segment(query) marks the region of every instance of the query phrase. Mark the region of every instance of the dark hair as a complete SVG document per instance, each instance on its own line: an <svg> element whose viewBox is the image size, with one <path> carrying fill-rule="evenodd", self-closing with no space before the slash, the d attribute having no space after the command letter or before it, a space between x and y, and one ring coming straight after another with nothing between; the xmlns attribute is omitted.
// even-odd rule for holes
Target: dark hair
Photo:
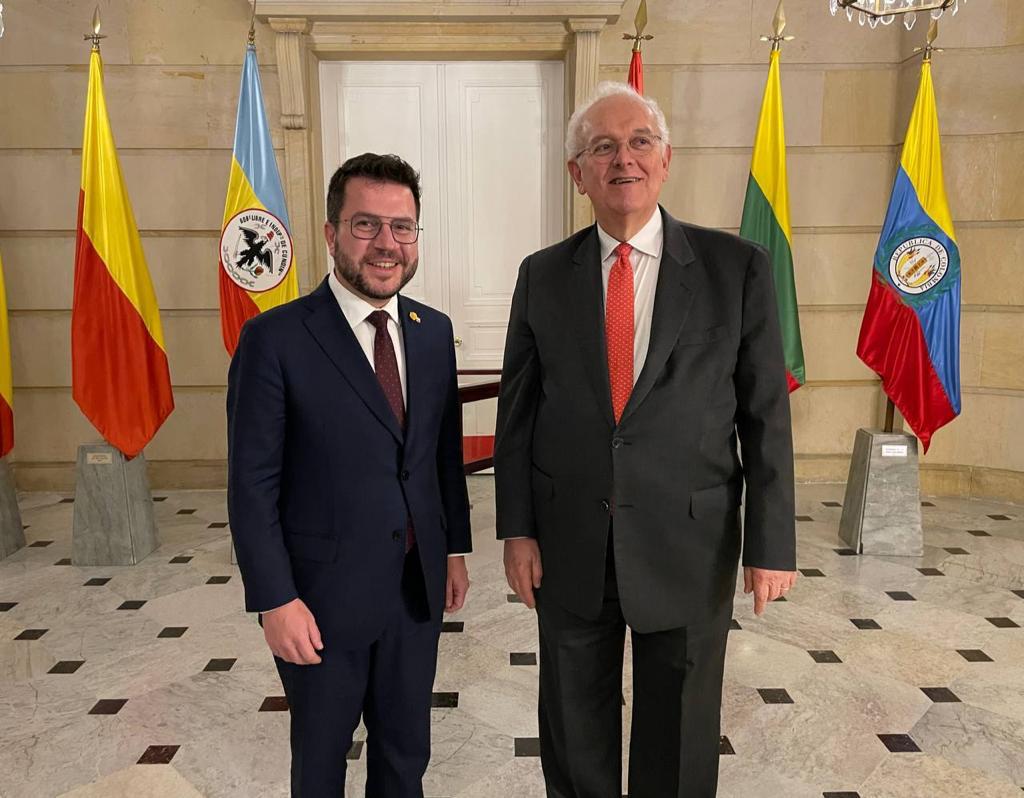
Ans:
<svg viewBox="0 0 1024 798"><path fill-rule="evenodd" d="M338 223L341 210L344 204L345 186L350 179L360 177L368 178L373 181L395 183L406 186L411 190L415 201L417 220L420 214L420 194L419 175L410 165L397 155L389 154L364 153L347 159L334 173L330 181L327 196L327 221L334 226Z"/></svg>

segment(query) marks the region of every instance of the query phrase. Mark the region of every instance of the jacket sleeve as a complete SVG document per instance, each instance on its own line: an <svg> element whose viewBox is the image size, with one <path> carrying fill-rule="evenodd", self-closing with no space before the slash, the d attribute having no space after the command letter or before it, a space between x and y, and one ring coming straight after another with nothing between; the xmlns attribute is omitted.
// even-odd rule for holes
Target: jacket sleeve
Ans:
<svg viewBox="0 0 1024 798"><path fill-rule="evenodd" d="M541 390L541 374L538 350L528 317L529 277L530 257L521 264L512 301L504 354L496 423L495 456L496 526L498 539L536 536L531 480L531 470L534 428Z"/></svg>
<svg viewBox="0 0 1024 798"><path fill-rule="evenodd" d="M774 570L794 570L796 566L795 551L795 509L792 436L789 399L777 306L769 256L763 248L756 247L747 266L743 291L741 339L734 379L738 407L736 423L746 486L744 530L743 565Z"/></svg>
<svg viewBox="0 0 1024 798"><path fill-rule="evenodd" d="M469 506L463 458L462 412L458 394L457 369L453 335L449 321L448 329L449 335L447 358L449 375L448 387L439 434L437 453L437 465L442 505L445 514L447 546L448 553L466 554L472 552L472 543Z"/></svg>
<svg viewBox="0 0 1024 798"><path fill-rule="evenodd" d="M250 323L244 326L229 370L227 404L228 426L228 513L234 546L245 590L245 606L248 611L266 611L280 606L297 597L289 556L284 543L278 508L284 454L286 397L283 371L277 356L263 339L261 329Z"/></svg>

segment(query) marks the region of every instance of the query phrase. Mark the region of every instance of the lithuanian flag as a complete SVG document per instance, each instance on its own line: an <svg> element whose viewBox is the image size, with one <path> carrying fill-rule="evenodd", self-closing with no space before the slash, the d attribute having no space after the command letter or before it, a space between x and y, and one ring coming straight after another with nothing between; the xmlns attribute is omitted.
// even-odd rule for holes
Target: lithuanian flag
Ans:
<svg viewBox="0 0 1024 798"><path fill-rule="evenodd" d="M284 195L264 106L255 46L249 44L243 65L233 153L220 242L219 283L222 335L228 354L233 356L242 326L248 319L268 309L298 297L298 280L293 264L292 242Z"/></svg>
<svg viewBox="0 0 1024 798"><path fill-rule="evenodd" d="M0 458L4 457L12 450L14 443L13 402L13 385L10 353L9 332L5 286L3 273L2 260L0 260Z"/></svg>
<svg viewBox="0 0 1024 798"><path fill-rule="evenodd" d="M84 414L108 442L129 458L139 454L174 408L167 357L157 303L119 163L104 99L102 61L98 48L91 53L84 131L81 181L78 214L72 323L72 396Z"/></svg>
<svg viewBox="0 0 1024 798"><path fill-rule="evenodd" d="M779 66L779 50L771 52L768 77L756 135L740 230L740 235L767 248L771 256L789 390L794 391L806 382L793 267L788 198L784 121Z"/></svg>

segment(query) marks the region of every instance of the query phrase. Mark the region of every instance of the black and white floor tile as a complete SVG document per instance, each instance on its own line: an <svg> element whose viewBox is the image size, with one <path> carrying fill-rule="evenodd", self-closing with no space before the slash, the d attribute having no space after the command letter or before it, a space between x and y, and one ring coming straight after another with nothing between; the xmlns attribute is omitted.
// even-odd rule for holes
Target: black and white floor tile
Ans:
<svg viewBox="0 0 1024 798"><path fill-rule="evenodd" d="M843 495L842 485L808 485L798 490L799 582L786 602L774 602L762 618L753 616L751 599L738 592L728 656L723 708L720 797L734 798L998 798L1023 795L1024 760L1024 509L1007 504L934 498L922 503L927 548L922 558L856 557L836 537ZM170 796L246 797L287 796L287 706L259 628L242 610L242 585L229 556L224 493L212 491L157 494L162 546L135 568L81 568L69 565L72 501L52 493L22 496L29 546L0 563L0 794L3 798ZM537 636L533 613L509 595L493 530L493 478L471 477L476 552L470 558L472 589L468 607L444 623L433 705L433 758L424 783L429 798L539 798L544 795L536 742ZM351 748L349 797L361 795L365 773L364 731ZM627 659L623 712L627 733L632 693Z"/></svg>

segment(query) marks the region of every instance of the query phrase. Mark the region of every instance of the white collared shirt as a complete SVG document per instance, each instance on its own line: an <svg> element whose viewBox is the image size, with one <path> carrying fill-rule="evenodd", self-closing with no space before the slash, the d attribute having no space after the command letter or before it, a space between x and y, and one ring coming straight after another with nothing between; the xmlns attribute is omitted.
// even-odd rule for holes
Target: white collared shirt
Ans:
<svg viewBox="0 0 1024 798"><path fill-rule="evenodd" d="M656 208L651 218L627 243L633 247L630 257L634 275L634 360L633 381L635 385L645 363L650 341L655 296L663 249L663 222L660 208ZM610 271L616 260L615 248L621 243L597 224L597 233L599 238L604 301L607 305L607 293Z"/></svg>
<svg viewBox="0 0 1024 798"><path fill-rule="evenodd" d="M369 361L371 368L375 369L374 352L374 344L376 329L367 319L370 314L377 310L384 310L389 316L387 329L393 342L403 396L403 403L408 407L408 397L403 338L398 305L398 295L392 296L383 308L377 308L341 284L332 269L328 277L328 284L341 310L352 329L361 348Z"/></svg>

